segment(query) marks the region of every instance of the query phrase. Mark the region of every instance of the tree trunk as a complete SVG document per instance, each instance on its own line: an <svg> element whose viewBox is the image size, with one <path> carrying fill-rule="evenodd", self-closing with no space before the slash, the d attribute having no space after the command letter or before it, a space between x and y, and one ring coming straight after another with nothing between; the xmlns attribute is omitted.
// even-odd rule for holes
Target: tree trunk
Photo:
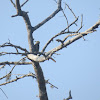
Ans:
<svg viewBox="0 0 100 100"><path fill-rule="evenodd" d="M32 62L32 64L34 67L35 72L37 79L39 90L39 96L40 100L48 100L48 98L46 88L45 81L42 69L41 70L40 64L36 62Z"/></svg>

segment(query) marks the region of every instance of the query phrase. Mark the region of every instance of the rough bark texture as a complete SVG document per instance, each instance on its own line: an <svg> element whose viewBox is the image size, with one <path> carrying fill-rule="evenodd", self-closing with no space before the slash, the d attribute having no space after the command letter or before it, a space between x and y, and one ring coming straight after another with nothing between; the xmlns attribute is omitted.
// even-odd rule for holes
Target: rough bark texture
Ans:
<svg viewBox="0 0 100 100"><path fill-rule="evenodd" d="M43 73L39 63L34 62L34 63L31 64L35 67L34 68L36 75L39 89L39 94L40 100L48 100L48 98L46 90L45 81Z"/></svg>
<svg viewBox="0 0 100 100"><path fill-rule="evenodd" d="M40 100L48 100L48 98L46 88L44 77L43 72L39 64L39 63L32 61L33 68L34 68L37 80L39 89L39 94ZM21 7L19 1L20 0L16 0L16 6L17 14L19 14L19 16L22 16L25 22L27 30L28 35L28 39L29 47L31 53L34 53L34 43L33 39L34 41L32 34L33 33L31 24L28 16L27 12L21 11Z"/></svg>
<svg viewBox="0 0 100 100"><path fill-rule="evenodd" d="M28 12L22 11L21 8L22 7L29 1L27 0L21 5L20 4L20 0L15 0L15 4L13 1L14 0L10 0L13 5L15 8L17 12L17 14L12 16L13 17L21 16L25 22L27 31L29 48L30 51L28 51L25 49L19 46L11 44L10 42L6 43L5 43L2 45L0 45L0 48L9 47L14 47L16 49L16 53L12 52L1 52L0 55L1 56L9 54L9 55L12 54L18 55L19 54L26 56L25 57L16 62L11 62L7 61L3 62L0 62L0 65L4 65L0 67L0 69L5 67L7 65L14 65L10 72L2 77L0 79L1 80L7 77L9 81L9 79L11 76L11 74L16 65L23 65L32 64L33 68L34 68L35 74L31 73L27 74L29 75L20 76L22 77L17 77L11 81L0 84L0 86L17 81L18 80L25 77L31 76L37 80L39 91L39 96L40 100L48 100L48 97L46 89L46 83L48 83L48 79L47 82L44 78L43 72L41 67L39 63L50 59L55 62L56 62L52 57L53 54L56 54L56 52L68 46L77 40L83 37L90 33L92 33L96 31L96 28L98 28L100 24L100 20L94 25L90 28L83 32L79 32L79 31L82 27L82 24L81 27L76 31L69 31L69 27L70 27L75 24L78 19L73 12L69 7L68 5L67 5L69 9L72 13L74 15L75 19L71 24L68 24L68 21L66 15L64 14L64 10L62 9L61 4L62 0L57 0L57 9L49 16L35 26L33 27L31 24L30 19L28 15ZM39 28L53 18L59 11L62 11L67 22L68 26L60 32L55 35L49 40L48 41L43 48L41 52L39 52L39 40L35 45L34 42L34 36L33 32ZM53 40L57 42L60 42L61 44L53 48L47 52L45 51L48 46ZM59 36L64 34L66 35L62 41L59 37ZM72 99L71 92L70 90L69 95L69 96L66 100ZM26 59L26 58L30 60L30 62L23 62L21 61ZM18 50L24 51L24 53L20 53ZM68 39L68 37L72 37L73 38ZM55 87L55 86L51 84L51 86ZM56 37L56 41L55 39ZM66 34L67 33L69 34Z"/></svg>

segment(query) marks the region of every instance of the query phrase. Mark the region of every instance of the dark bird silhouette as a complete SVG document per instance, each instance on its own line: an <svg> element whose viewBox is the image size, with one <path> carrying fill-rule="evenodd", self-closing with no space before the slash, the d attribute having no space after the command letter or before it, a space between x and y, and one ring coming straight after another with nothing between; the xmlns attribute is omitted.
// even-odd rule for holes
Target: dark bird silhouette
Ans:
<svg viewBox="0 0 100 100"><path fill-rule="evenodd" d="M34 44L35 50L36 55L39 51L39 47L40 41L36 41L35 46Z"/></svg>

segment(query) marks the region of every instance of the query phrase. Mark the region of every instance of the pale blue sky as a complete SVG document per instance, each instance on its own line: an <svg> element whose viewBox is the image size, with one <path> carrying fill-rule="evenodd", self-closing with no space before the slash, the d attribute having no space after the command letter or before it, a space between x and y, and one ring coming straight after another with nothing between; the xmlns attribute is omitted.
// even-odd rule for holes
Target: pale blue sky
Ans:
<svg viewBox="0 0 100 100"><path fill-rule="evenodd" d="M69 89L70 91L71 89L72 93L73 100L100 100L100 26L95 33L90 34L85 37L86 41L82 39L79 40L59 52L60 56L55 56L56 63L55 63L51 61L47 61L41 64L46 79L49 79L51 83L58 87L60 89L53 89L48 85L47 84L47 89L49 100L64 100L62 99L68 96ZM10 0L2 0L0 3L0 45L6 42L8 42L8 38L13 44L19 45L23 47L28 49L27 33L25 24L22 18L20 17L11 18L12 15L16 14L16 11L10 2ZM82 30L80 31L84 31L89 28L93 25L99 20L100 16L100 0L64 0L62 1L66 1L73 10L75 12L76 16L80 16L78 23L77 21L78 26L77 27L75 26L70 29L75 30L77 30L80 25L81 14L83 14L83 22L84 26ZM35 96L38 95L38 90L36 80L31 78L25 78L17 82L4 86L0 87L4 90L8 97L8 100L40 100ZM33 26L39 23L40 22L52 13L57 7L56 3L52 0L29 0L29 2L23 8L23 10L28 11L29 11L29 15L31 22ZM41 43L41 48L43 47L48 40L49 39L55 34L59 32L67 26L66 21L64 18L62 13L60 12L57 16L40 28L39 30L35 31L34 36L35 40L39 40ZM28 71L34 72L32 66L16 66L15 70L14 70L13 74L19 74L23 73L24 74L30 72ZM4 57L2 58L0 58L0 62L5 61L5 59L11 61L19 60L19 57L11 56ZM65 11L70 23L71 22L74 21L74 18L67 8ZM9 72L9 68L12 69L8 66L6 67L9 67L0 71L0 77L7 72ZM0 90L0 100L7 100L3 93ZM56 45L58 45L54 41L48 48L47 50L51 49ZM6 48L5 51L9 50L10 51L14 51L14 49L10 49Z"/></svg>

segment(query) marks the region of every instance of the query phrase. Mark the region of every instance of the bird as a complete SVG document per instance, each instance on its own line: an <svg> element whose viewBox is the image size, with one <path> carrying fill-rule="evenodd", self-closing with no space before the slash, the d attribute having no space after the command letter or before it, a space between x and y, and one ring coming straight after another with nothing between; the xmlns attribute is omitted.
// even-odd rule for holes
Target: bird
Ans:
<svg viewBox="0 0 100 100"><path fill-rule="evenodd" d="M35 45L34 46L36 55L39 51L39 47L40 41L36 41Z"/></svg>

